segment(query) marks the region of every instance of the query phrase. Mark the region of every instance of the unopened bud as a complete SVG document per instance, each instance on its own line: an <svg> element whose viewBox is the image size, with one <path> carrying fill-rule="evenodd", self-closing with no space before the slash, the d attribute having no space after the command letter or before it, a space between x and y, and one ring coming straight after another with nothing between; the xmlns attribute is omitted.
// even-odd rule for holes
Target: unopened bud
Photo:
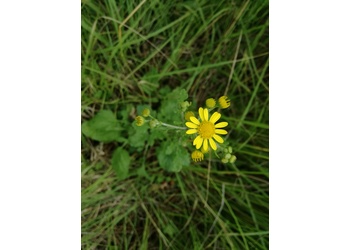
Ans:
<svg viewBox="0 0 350 250"><path fill-rule="evenodd" d="M150 115L150 110L147 108L145 108L142 112L142 116L147 117Z"/></svg>
<svg viewBox="0 0 350 250"><path fill-rule="evenodd" d="M135 122L137 126L142 126L144 124L145 120L142 116L138 116L135 118Z"/></svg>
<svg viewBox="0 0 350 250"><path fill-rule="evenodd" d="M234 163L236 160L237 159L235 155L232 155L230 159L229 160L230 163Z"/></svg>

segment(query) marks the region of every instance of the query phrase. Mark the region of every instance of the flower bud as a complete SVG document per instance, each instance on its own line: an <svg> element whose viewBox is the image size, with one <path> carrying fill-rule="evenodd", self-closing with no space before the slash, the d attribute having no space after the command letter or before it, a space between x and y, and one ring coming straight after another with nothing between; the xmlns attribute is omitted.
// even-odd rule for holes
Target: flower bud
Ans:
<svg viewBox="0 0 350 250"><path fill-rule="evenodd" d="M144 108L146 109L143 109L142 114L142 116L147 117L150 115L150 110L148 108Z"/></svg>
<svg viewBox="0 0 350 250"><path fill-rule="evenodd" d="M229 160L230 163L234 163L236 160L237 159L235 155L232 155L230 159Z"/></svg>
<svg viewBox="0 0 350 250"><path fill-rule="evenodd" d="M150 121L149 124L150 128L154 128L158 126L159 125L159 121L154 119Z"/></svg>
<svg viewBox="0 0 350 250"><path fill-rule="evenodd" d="M186 121L190 121L190 117L195 116L194 114L195 113L191 111L187 111L185 114L185 119Z"/></svg>
<svg viewBox="0 0 350 250"><path fill-rule="evenodd" d="M218 101L221 108L225 109L229 107L230 105L230 101L227 96L221 96Z"/></svg>
<svg viewBox="0 0 350 250"><path fill-rule="evenodd" d="M209 108L214 108L216 104L216 102L214 98L210 98L206 100L206 106Z"/></svg>
<svg viewBox="0 0 350 250"><path fill-rule="evenodd" d="M191 156L193 160L193 161L198 162L198 161L202 161L204 157L204 155L201 151L197 150L193 151L195 152L192 152Z"/></svg>
<svg viewBox="0 0 350 250"><path fill-rule="evenodd" d="M144 124L145 120L142 116L138 116L135 118L135 122L137 126L142 126Z"/></svg>
<svg viewBox="0 0 350 250"><path fill-rule="evenodd" d="M225 164L228 163L228 159L224 158L221 160L223 164L224 162Z"/></svg>

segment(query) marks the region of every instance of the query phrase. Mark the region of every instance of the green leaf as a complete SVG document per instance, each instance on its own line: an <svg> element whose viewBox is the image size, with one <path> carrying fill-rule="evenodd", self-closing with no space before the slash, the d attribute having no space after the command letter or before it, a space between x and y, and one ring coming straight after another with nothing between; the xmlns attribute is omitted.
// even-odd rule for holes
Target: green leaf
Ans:
<svg viewBox="0 0 350 250"><path fill-rule="evenodd" d="M184 89L177 88L173 90L173 91L166 95L162 102L160 110L160 118L162 121L169 122L173 124L175 122L180 122L182 121L181 116L182 111L181 107L181 103L187 99L188 98L188 94L187 93Z"/></svg>
<svg viewBox="0 0 350 250"><path fill-rule="evenodd" d="M151 129L150 130L150 134L148 140L149 145L152 146L153 146L156 141L164 139L166 136L166 130L160 127L155 128Z"/></svg>
<svg viewBox="0 0 350 250"><path fill-rule="evenodd" d="M129 154L125 149L121 148L117 148L113 153L112 158L112 166L115 171L118 178L122 180L128 177L129 171L129 167L131 159L130 158Z"/></svg>
<svg viewBox="0 0 350 250"><path fill-rule="evenodd" d="M83 122L82 127L82 133L86 136L94 140L102 142L107 142L118 141L121 139L120 135L120 131L123 130L119 124L115 116L112 111L108 110L100 110L91 120Z"/></svg>
<svg viewBox="0 0 350 250"><path fill-rule="evenodd" d="M181 170L183 166L188 166L190 163L190 157L188 152L178 143L176 143L172 141L166 141L161 144L157 151L157 156L159 163L160 166L166 170L172 172L178 172Z"/></svg>
<svg viewBox="0 0 350 250"><path fill-rule="evenodd" d="M129 132L129 142L130 146L137 148L145 147L144 146L146 141L149 135L148 130L148 126L149 125L145 124L139 127L137 126L133 123L128 132Z"/></svg>

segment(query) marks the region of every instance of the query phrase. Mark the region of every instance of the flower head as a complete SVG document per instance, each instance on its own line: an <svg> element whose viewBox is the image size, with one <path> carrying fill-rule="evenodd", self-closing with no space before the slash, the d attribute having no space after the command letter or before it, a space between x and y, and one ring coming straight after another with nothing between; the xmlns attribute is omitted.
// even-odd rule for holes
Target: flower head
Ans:
<svg viewBox="0 0 350 250"><path fill-rule="evenodd" d="M147 117L150 115L150 110L148 108L144 108L146 109L143 109L142 114L142 116Z"/></svg>
<svg viewBox="0 0 350 250"><path fill-rule="evenodd" d="M195 152L192 152L191 156L193 160L193 161L198 162L198 161L202 161L204 157L204 155L201 151L197 150L193 151Z"/></svg>
<svg viewBox="0 0 350 250"><path fill-rule="evenodd" d="M190 102L186 101L184 102L182 102L181 105L182 110L184 113L191 104Z"/></svg>
<svg viewBox="0 0 350 250"><path fill-rule="evenodd" d="M186 121L190 121L190 117L195 115L194 114L192 111L187 111L185 114L185 119Z"/></svg>
<svg viewBox="0 0 350 250"><path fill-rule="evenodd" d="M138 116L135 118L135 122L137 126L142 126L144 124L145 120L142 116Z"/></svg>
<svg viewBox="0 0 350 250"><path fill-rule="evenodd" d="M230 101L227 96L221 96L218 100L220 107L224 109L229 107L230 105Z"/></svg>
<svg viewBox="0 0 350 250"><path fill-rule="evenodd" d="M193 144L198 150L203 144L203 150L206 151L208 150L208 143L213 150L217 150L217 147L216 143L213 139L220 143L224 142L223 138L218 135L219 134L223 135L227 134L227 130L220 129L225 127L229 124L226 122L222 122L215 124L221 117L220 113L216 112L209 118L209 114L208 109L200 107L199 110L200 121L194 116L190 117L191 122L186 122L186 126L189 128L186 132L186 134L198 134L198 136L194 139Z"/></svg>
<svg viewBox="0 0 350 250"><path fill-rule="evenodd" d="M214 108L216 104L216 102L214 98L210 98L206 100L206 106L209 108Z"/></svg>
<svg viewBox="0 0 350 250"><path fill-rule="evenodd" d="M149 124L150 128L154 128L160 125L159 121L155 119L153 119L149 121Z"/></svg>

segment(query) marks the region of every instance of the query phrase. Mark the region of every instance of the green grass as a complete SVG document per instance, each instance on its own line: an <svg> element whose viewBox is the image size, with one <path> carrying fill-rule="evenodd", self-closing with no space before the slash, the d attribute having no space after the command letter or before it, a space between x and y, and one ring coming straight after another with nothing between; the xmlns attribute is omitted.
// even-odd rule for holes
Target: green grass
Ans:
<svg viewBox="0 0 350 250"><path fill-rule="evenodd" d="M226 138L233 147L237 160L235 164L223 164L214 156L209 160L186 167L178 174L166 172L159 167L155 152L158 142L152 148L148 147L142 152L131 151L132 161L131 170L135 172L144 166L149 176L135 174L125 180L118 180L110 165L111 153L121 143L98 143L82 135L82 240L82 249L269 249L268 204L269 199L268 170L268 128L269 97L268 76L268 1L198 1L94 1L84 0L82 4L82 69L82 121L90 119L101 109L108 109L117 114L129 107L146 104L156 109L163 96L158 90L166 85L171 88L182 87L188 91L190 100L200 105L204 104L206 98L212 97L217 98L225 93L231 98L231 107L222 113L222 119L230 123L229 134ZM128 118L131 123L135 115L135 109L129 109Z"/></svg>

